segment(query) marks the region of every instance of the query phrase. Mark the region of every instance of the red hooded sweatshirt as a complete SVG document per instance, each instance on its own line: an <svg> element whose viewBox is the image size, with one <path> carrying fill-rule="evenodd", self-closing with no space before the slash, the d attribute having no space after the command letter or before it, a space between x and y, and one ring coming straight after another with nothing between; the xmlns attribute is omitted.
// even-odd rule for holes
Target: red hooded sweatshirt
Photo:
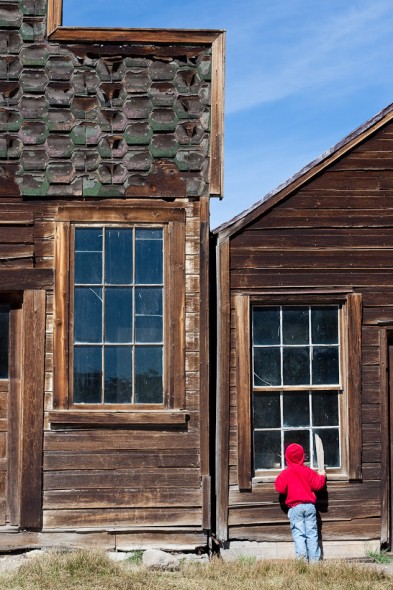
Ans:
<svg viewBox="0 0 393 590"><path fill-rule="evenodd" d="M304 465L304 451L301 445L295 443L288 446L285 453L287 468L280 473L276 479L275 483L275 487L278 493L287 495L285 503L290 508L302 503L310 503L315 504L316 498L314 491L319 491L324 487L326 479L325 475L321 475Z"/></svg>

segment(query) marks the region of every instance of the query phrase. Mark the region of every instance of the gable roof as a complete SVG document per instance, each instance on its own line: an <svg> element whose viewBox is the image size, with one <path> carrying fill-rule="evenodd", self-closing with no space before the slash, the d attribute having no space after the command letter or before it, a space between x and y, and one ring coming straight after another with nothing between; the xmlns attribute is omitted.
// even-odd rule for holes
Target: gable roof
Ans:
<svg viewBox="0 0 393 590"><path fill-rule="evenodd" d="M218 235L220 240L230 237L242 229L260 215L289 195L293 191L298 189L341 157L356 147L364 140L388 123L393 119L393 103L384 109L361 125L328 150L308 164L282 184L268 193L250 207L228 221L222 224L213 230L213 234Z"/></svg>

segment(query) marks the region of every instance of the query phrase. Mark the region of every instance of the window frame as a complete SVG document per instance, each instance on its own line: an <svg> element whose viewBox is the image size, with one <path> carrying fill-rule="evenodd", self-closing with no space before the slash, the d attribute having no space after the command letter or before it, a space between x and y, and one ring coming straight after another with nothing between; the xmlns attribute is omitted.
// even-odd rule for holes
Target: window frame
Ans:
<svg viewBox="0 0 393 590"><path fill-rule="evenodd" d="M340 358L341 388L335 387L337 391L342 390L342 399L340 404L341 468L329 468L329 477L333 479L358 480L362 478L361 469L361 346L362 300L361 294L350 292L321 292L317 293L303 292L277 293L236 294L234 299L237 367L236 377L238 432L238 481L240 490L251 490L253 482L273 481L281 470L259 470L255 472L253 466L253 446L252 397L254 388L252 382L252 349L251 334L252 306L266 306L339 305L341 309L340 333L341 349ZM268 391L285 391L296 387L281 387L268 388ZM302 385L303 389L314 390L313 386L305 389Z"/></svg>
<svg viewBox="0 0 393 590"><path fill-rule="evenodd" d="M183 410L185 403L185 360L184 337L185 281L185 212L183 207L167 206L163 205L158 207L122 206L78 207L69 207L59 208L56 220L55 269L54 332L54 375L53 410L49 415L50 421L57 424L66 423L99 424L106 421L123 424L136 422L153 423L160 422L159 415L165 423L180 423L176 413L167 410ZM163 227L164 239L164 342L163 381L164 395L163 404L95 404L73 403L72 394L72 333L73 321L72 314L74 254L72 250L73 244L73 227L91 227L98 226L113 227ZM184 424L186 416L180 420Z"/></svg>

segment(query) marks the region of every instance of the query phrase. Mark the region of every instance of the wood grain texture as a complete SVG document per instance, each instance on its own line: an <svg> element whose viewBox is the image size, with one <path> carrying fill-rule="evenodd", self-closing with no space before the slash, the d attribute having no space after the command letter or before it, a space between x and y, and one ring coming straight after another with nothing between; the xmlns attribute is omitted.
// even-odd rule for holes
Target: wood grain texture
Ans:
<svg viewBox="0 0 393 590"><path fill-rule="evenodd" d="M217 333L218 348L217 353L217 405L216 428L216 465L217 527L216 531L218 538L222 541L227 540L228 536L227 520L228 516L229 451L229 409L230 375L229 361L230 357L230 293L229 289L230 283L230 245L228 240L218 244L217 251L217 273L220 278L217 289L217 304L220 311L218 316Z"/></svg>
<svg viewBox="0 0 393 590"><path fill-rule="evenodd" d="M252 427L251 422L251 394L250 373L249 364L250 360L249 303L249 298L238 294L235 298L235 322L237 342L236 345L237 356L236 377L237 405L238 471L238 481L240 490L250 490L252 486L252 442L251 431Z"/></svg>
<svg viewBox="0 0 393 590"><path fill-rule="evenodd" d="M20 528L40 529L42 514L41 510L42 500L42 442L43 420L44 386L45 325L45 310L46 296L44 291L26 291L24 295L22 336L23 340L22 404L21 421L20 489Z"/></svg>
<svg viewBox="0 0 393 590"><path fill-rule="evenodd" d="M123 509L108 509L104 511L100 509L58 510L48 510L44 512L43 519L43 529L82 529L86 527L129 527L133 526L146 527L179 526L198 526L201 521L202 514L200 508L144 508L140 509L136 508L127 508Z"/></svg>
<svg viewBox="0 0 393 590"><path fill-rule="evenodd" d="M59 411L52 411L48 413L49 421L53 424L60 424L89 425L93 427L99 425L161 425L173 425L184 426L187 422L189 418L189 414L185 412L173 412L169 411L161 412L153 410L147 412L139 411L122 411L114 410L110 411L68 410L63 410Z"/></svg>
<svg viewBox="0 0 393 590"><path fill-rule="evenodd" d="M210 181L209 190L211 195L223 196L224 182L223 183L224 165L224 88L225 84L224 80L225 76L225 33L221 33L214 41L212 45L212 72L211 125L210 170Z"/></svg>
<svg viewBox="0 0 393 590"><path fill-rule="evenodd" d="M199 366L194 368L200 371L200 426L201 448L201 476L210 476L210 455L211 451L210 446L211 442L210 435L210 355L209 342L210 338L209 321L209 304L210 300L209 275L210 267L209 263L210 241L209 208L209 199L205 197L201 199L200 208L200 218L201 222L200 229L200 291L199 306L200 320L199 327L200 343Z"/></svg>
<svg viewBox="0 0 393 590"><path fill-rule="evenodd" d="M361 341L362 334L361 330L362 324L362 298L361 294L356 293L348 295L347 306L348 337L347 368L347 383L348 433L347 437L348 445L348 474L350 479L361 479L361 472L362 456L361 452L362 442L361 396L362 378L361 352L362 340Z"/></svg>

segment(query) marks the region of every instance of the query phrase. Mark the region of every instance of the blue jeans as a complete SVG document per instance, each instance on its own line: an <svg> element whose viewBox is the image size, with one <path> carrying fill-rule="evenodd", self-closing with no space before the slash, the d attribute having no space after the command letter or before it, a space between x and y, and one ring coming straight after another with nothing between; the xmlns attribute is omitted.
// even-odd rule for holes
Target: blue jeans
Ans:
<svg viewBox="0 0 393 590"><path fill-rule="evenodd" d="M315 504L308 503L306 504L299 504L294 507L289 509L288 513L295 550L296 558L308 561L318 561L322 558L318 540L318 529Z"/></svg>

